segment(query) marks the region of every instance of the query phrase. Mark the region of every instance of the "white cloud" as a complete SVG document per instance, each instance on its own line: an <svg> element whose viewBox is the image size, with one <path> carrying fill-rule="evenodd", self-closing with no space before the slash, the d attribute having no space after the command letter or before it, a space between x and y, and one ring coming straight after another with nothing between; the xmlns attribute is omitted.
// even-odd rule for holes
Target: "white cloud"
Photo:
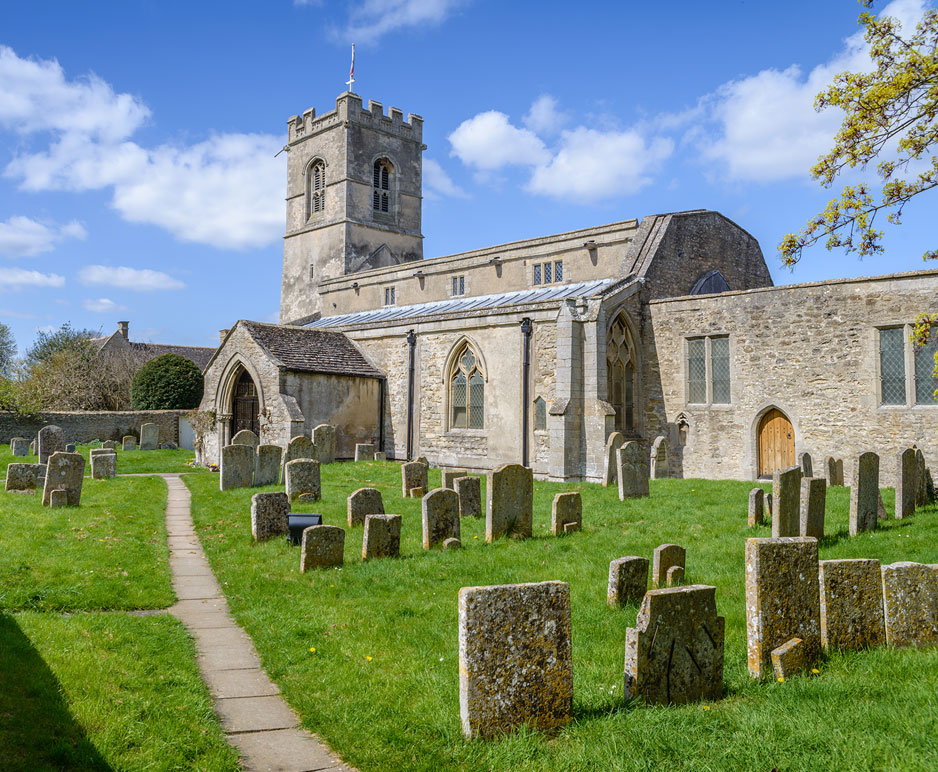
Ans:
<svg viewBox="0 0 938 772"><path fill-rule="evenodd" d="M31 257L52 250L57 243L67 238L83 240L87 237L87 232L79 222L74 220L63 226L39 222L24 216L14 216L4 222L0 222L0 254L9 257Z"/></svg>
<svg viewBox="0 0 938 772"><path fill-rule="evenodd" d="M87 310L92 312L101 313L114 312L127 310L126 306L120 305L107 298L101 298L96 300L88 299L83 302L83 307Z"/></svg>
<svg viewBox="0 0 938 772"><path fill-rule="evenodd" d="M342 34L344 38L353 43L373 43L386 33L402 28L426 25L439 25L458 7L465 4L466 0L364 0L355 4L350 12L348 22Z"/></svg>
<svg viewBox="0 0 938 772"><path fill-rule="evenodd" d="M26 286L41 287L62 287L65 283L64 277L53 273L45 274L38 271L18 268L6 268L0 267L0 292L19 289Z"/></svg>
<svg viewBox="0 0 938 772"><path fill-rule="evenodd" d="M139 269L123 266L88 265L82 268L79 273L79 279L83 284L111 286L126 289L141 291L172 290L185 288L185 284L165 273L149 269Z"/></svg>
<svg viewBox="0 0 938 772"><path fill-rule="evenodd" d="M463 198L467 197L466 192L456 185L438 162L432 159L423 159L423 185L425 197L434 198L443 196Z"/></svg>
<svg viewBox="0 0 938 772"><path fill-rule="evenodd" d="M494 110L481 113L463 122L447 137L452 147L451 155L458 157L462 162L483 171L492 171L510 165L534 165L546 163L551 156L542 140L532 131L512 125L507 115Z"/></svg>
<svg viewBox="0 0 938 772"><path fill-rule="evenodd" d="M522 119L525 126L535 133L542 135L552 135L560 131L569 121L569 114L558 110L558 102L554 97L548 94L544 94L534 101L526 115Z"/></svg>

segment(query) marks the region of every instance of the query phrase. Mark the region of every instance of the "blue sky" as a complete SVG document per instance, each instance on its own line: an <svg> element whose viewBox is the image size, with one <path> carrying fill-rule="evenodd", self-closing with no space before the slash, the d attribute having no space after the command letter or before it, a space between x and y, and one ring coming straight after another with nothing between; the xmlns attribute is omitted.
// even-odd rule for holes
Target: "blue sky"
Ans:
<svg viewBox="0 0 938 772"><path fill-rule="evenodd" d="M328 112L347 79L351 42L357 45L355 93L424 117L424 231L427 257L661 212L702 207L721 211L758 237L777 284L927 268L920 255L934 246L934 197L911 202L900 229L887 229L886 254L864 260L814 248L792 272L780 267L774 245L822 207L830 195L809 178L806 170L829 145L839 122L836 113L814 113L813 97L837 71L862 68L865 56L855 23L861 7L853 0L770 3L506 2L497 0L353 0L349 2L53 2L6 4L0 38L0 320L11 326L22 351L40 329L64 323L112 332L118 319L130 319L132 339L209 346L238 318L275 321L278 310L284 215L285 156L273 157L285 141L286 119L311 107ZM878 7L911 23L921 15L924 0L900 0Z"/></svg>

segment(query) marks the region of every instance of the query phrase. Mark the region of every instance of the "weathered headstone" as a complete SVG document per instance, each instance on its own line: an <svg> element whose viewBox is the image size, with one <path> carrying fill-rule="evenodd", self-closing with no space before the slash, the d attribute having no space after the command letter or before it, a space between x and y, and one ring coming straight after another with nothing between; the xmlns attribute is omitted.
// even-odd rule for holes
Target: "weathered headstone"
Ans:
<svg viewBox="0 0 938 772"><path fill-rule="evenodd" d="M637 498L650 496L648 460L640 442L630 441L618 449L617 456L619 464L618 475L618 489L620 502L630 498Z"/></svg>
<svg viewBox="0 0 938 772"><path fill-rule="evenodd" d="M264 541L276 536L287 535L289 530L290 501L284 492L255 493L251 500L251 532L255 541Z"/></svg>
<svg viewBox="0 0 938 772"><path fill-rule="evenodd" d="M449 538L460 538L459 496L454 491L443 487L430 492L422 498L422 513L423 545L424 549L430 549Z"/></svg>
<svg viewBox="0 0 938 772"><path fill-rule="evenodd" d="M816 539L808 537L786 537L782 538L751 538L746 540L746 602L748 670L753 677L761 678L767 675L771 662L771 652L796 636L804 641L806 662L815 662L820 654L820 617L818 543Z"/></svg>
<svg viewBox="0 0 938 772"><path fill-rule="evenodd" d="M910 447L898 454L897 463L897 470L895 486L895 519L901 519L914 515L918 488L918 465L915 450Z"/></svg>
<svg viewBox="0 0 938 772"><path fill-rule="evenodd" d="M302 533L300 571L304 572L319 568L331 568L343 565L344 553L345 532L341 527L326 525L318 525L305 528Z"/></svg>
<svg viewBox="0 0 938 772"><path fill-rule="evenodd" d="M674 566L680 566L683 570L686 565L686 549L676 544L667 543L656 547L653 554L652 583L653 589L659 589L667 586L667 574L669 569Z"/></svg>
<svg viewBox="0 0 938 772"><path fill-rule="evenodd" d="M56 508L68 506L68 492L64 489L59 488L51 491L49 495L48 504L49 508Z"/></svg>
<svg viewBox="0 0 938 772"><path fill-rule="evenodd" d="M443 541L442 547L443 551L458 550L462 548L461 540L455 537L451 537Z"/></svg>
<svg viewBox="0 0 938 772"><path fill-rule="evenodd" d="M683 566L677 565L673 565L666 571L666 587L676 587L684 584L684 576L685 570Z"/></svg>
<svg viewBox="0 0 938 772"><path fill-rule="evenodd" d="M837 465L836 480L837 480L836 484L840 486L845 486L844 471L844 463L843 459L837 459L836 463Z"/></svg>
<svg viewBox="0 0 938 772"><path fill-rule="evenodd" d="M879 561L871 559L820 560L819 567L821 641L826 650L855 650L883 645L885 641L882 580Z"/></svg>
<svg viewBox="0 0 938 772"><path fill-rule="evenodd" d="M800 493L802 474L801 467L797 466L776 471L773 476L773 493L772 534L774 538L795 536L799 534Z"/></svg>
<svg viewBox="0 0 938 772"><path fill-rule="evenodd" d="M854 536L861 532L875 529L877 525L877 505L879 494L879 456L872 452L865 452L855 459L850 495L849 528L850 535Z"/></svg>
<svg viewBox="0 0 938 772"><path fill-rule="evenodd" d="M242 429L233 436L231 440L231 444L238 445L247 445L256 450L260 443L258 436L253 431L246 429Z"/></svg>
<svg viewBox="0 0 938 772"><path fill-rule="evenodd" d="M411 488L408 492L408 497L413 498L422 498L427 492L426 488L422 487Z"/></svg>
<svg viewBox="0 0 938 772"><path fill-rule="evenodd" d="M314 447L314 459L320 462L320 464L329 464L335 462L336 448L336 427L329 424L320 424L313 429L312 435L312 439Z"/></svg>
<svg viewBox="0 0 938 772"><path fill-rule="evenodd" d="M116 463L117 457L115 452L106 452L104 453L94 454L90 455L91 472L92 479L110 479L116 477Z"/></svg>
<svg viewBox="0 0 938 772"><path fill-rule="evenodd" d="M370 461L374 460L375 446L373 443L359 443L355 445L355 450L354 461Z"/></svg>
<svg viewBox="0 0 938 772"><path fill-rule="evenodd" d="M93 448L89 450L89 458L93 458L99 455L116 455L116 451L112 449L102 447L100 448Z"/></svg>
<svg viewBox="0 0 938 772"><path fill-rule="evenodd" d="M5 490L21 492L40 490L44 487L44 483L47 466L38 464L20 463L11 463L7 467Z"/></svg>
<svg viewBox="0 0 938 772"><path fill-rule="evenodd" d="M299 435L291 439L288 444L282 460L284 466L291 461L298 459L313 459L315 454L314 446L311 440L304 435Z"/></svg>
<svg viewBox="0 0 938 772"><path fill-rule="evenodd" d="M28 455L29 451L29 440L24 438L13 438L10 443L11 447L11 452L14 457L24 457Z"/></svg>
<svg viewBox="0 0 938 772"><path fill-rule="evenodd" d="M166 450L178 450L178 445L174 442L164 442L159 445L159 449Z"/></svg>
<svg viewBox="0 0 938 772"><path fill-rule="evenodd" d="M352 493L347 500L347 522L349 527L364 523L367 516L373 514L385 514L382 495L378 489L372 488L360 488Z"/></svg>
<svg viewBox="0 0 938 772"><path fill-rule="evenodd" d="M920 508L928 504L927 483L928 472L923 452L919 449L916 449L917 482L916 495L916 508Z"/></svg>
<svg viewBox="0 0 938 772"><path fill-rule="evenodd" d="M274 485L279 481L283 450L279 445L265 444L257 446L256 453L253 483L255 487Z"/></svg>
<svg viewBox="0 0 938 772"><path fill-rule="evenodd" d="M555 495L552 505L551 532L555 536L582 530L582 502L580 492L563 492Z"/></svg>
<svg viewBox="0 0 938 772"><path fill-rule="evenodd" d="M122 451L131 451L136 449L136 437L133 435L126 435L122 437L121 446Z"/></svg>
<svg viewBox="0 0 938 772"><path fill-rule="evenodd" d="M36 455L36 447L37 441L33 439L30 443L29 448L29 455Z"/></svg>
<svg viewBox="0 0 938 772"><path fill-rule="evenodd" d="M107 440L102 443L102 448L107 449L118 449L118 442L113 440Z"/></svg>
<svg viewBox="0 0 938 772"><path fill-rule="evenodd" d="M783 681L794 675L806 671L810 665L814 665L814 660L808 661L808 651L802 639L796 637L789 640L772 651L770 656L776 680Z"/></svg>
<svg viewBox="0 0 938 772"><path fill-rule="evenodd" d="M761 488L755 488L750 491L749 498L748 521L748 526L753 527L764 524L764 490Z"/></svg>
<svg viewBox="0 0 938 772"><path fill-rule="evenodd" d="M650 704L683 704L700 700L717 700L723 695L724 619L716 614L715 586L693 585L687 587L654 589L646 593L636 620L636 627L626 629L625 654L624 692L626 699L641 699Z"/></svg>
<svg viewBox="0 0 938 772"><path fill-rule="evenodd" d="M255 452L252 446L243 444L223 446L221 450L221 458L219 482L220 490L224 491L241 487L251 487L252 483L255 464Z"/></svg>
<svg viewBox="0 0 938 772"><path fill-rule="evenodd" d="M374 457L374 461L387 461L387 456L386 452L382 451L376 451Z"/></svg>
<svg viewBox="0 0 938 772"><path fill-rule="evenodd" d="M801 468L803 477L813 477L813 462L810 453L806 452L801 452L798 457L798 466Z"/></svg>
<svg viewBox="0 0 938 772"><path fill-rule="evenodd" d="M60 452L64 452L66 443L64 432L60 427L53 425L48 425L40 429L37 436L37 450L40 464L46 464L53 453Z"/></svg>
<svg viewBox="0 0 938 772"><path fill-rule="evenodd" d="M607 588L607 604L613 607L620 607L630 602L638 602L643 598L647 590L649 562L647 558L636 556L627 556L610 561Z"/></svg>
<svg viewBox="0 0 938 772"><path fill-rule="evenodd" d="M49 505L52 491L57 490L66 490L67 502L68 506L79 506L81 495L85 465L85 460L80 454L74 453L57 452L50 457L47 466L43 491L43 505Z"/></svg>
<svg viewBox="0 0 938 772"><path fill-rule="evenodd" d="M64 451L68 453L74 453L76 450L76 445L73 443L69 443L65 445L65 447Z"/></svg>
<svg viewBox="0 0 938 772"><path fill-rule="evenodd" d="M442 487L448 489L455 490L455 486L454 484L456 479L467 476L468 472L464 469L450 469L441 471L442 479Z"/></svg>
<svg viewBox="0 0 938 772"><path fill-rule="evenodd" d="M804 477L801 481L800 510L799 535L821 539L824 535L826 503L827 481L823 478Z"/></svg>
<svg viewBox="0 0 938 772"><path fill-rule="evenodd" d="M286 464L284 478L286 493L290 501L318 501L321 497L321 485L320 466L319 462L311 459L296 459Z"/></svg>
<svg viewBox="0 0 938 772"><path fill-rule="evenodd" d="M506 464L488 473L487 482L486 511L486 542L490 543L503 536L509 536L515 538L528 538L532 535L533 513L533 474L531 468L515 464Z"/></svg>
<svg viewBox="0 0 938 772"><path fill-rule="evenodd" d="M831 456L827 456L824 461L824 470L828 486L829 485L837 485L836 478L837 472L836 459Z"/></svg>
<svg viewBox="0 0 938 772"><path fill-rule="evenodd" d="M366 516L364 525L362 559L367 560L376 558L397 557L400 551L401 516L393 514L373 514Z"/></svg>
<svg viewBox="0 0 938 772"><path fill-rule="evenodd" d="M663 436L658 436L654 441L651 448L650 459L650 477L653 479L667 479L670 475L669 450L669 446L667 438Z"/></svg>
<svg viewBox="0 0 938 772"><path fill-rule="evenodd" d="M143 423L140 427L140 450L154 450L158 449L159 441L159 428L157 424L153 423Z"/></svg>
<svg viewBox="0 0 938 772"><path fill-rule="evenodd" d="M932 645L938 643L938 565L928 565L910 562L899 562L881 567L883 594L886 643L891 646L907 647Z"/></svg>
<svg viewBox="0 0 938 772"><path fill-rule="evenodd" d="M552 582L461 588L458 601L460 713L464 738L489 738L522 726L546 731L568 723L571 717L573 690L569 586L563 582Z"/></svg>
<svg viewBox="0 0 938 772"><path fill-rule="evenodd" d="M625 442L625 436L621 433L615 430L607 439L604 454L604 468L603 487L618 484L618 451Z"/></svg>
<svg viewBox="0 0 938 772"><path fill-rule="evenodd" d="M422 488L425 492L428 487L428 465L418 461L413 461L402 464L401 468L402 484L402 496L406 498L411 496L411 490L417 488Z"/></svg>
<svg viewBox="0 0 938 772"><path fill-rule="evenodd" d="M765 495L765 510L767 514L771 520L773 513L773 496L771 492L770 492Z"/></svg>
<svg viewBox="0 0 938 772"><path fill-rule="evenodd" d="M884 520L888 519L888 517L883 500L881 491L878 491L877 498L877 520Z"/></svg>
<svg viewBox="0 0 938 772"><path fill-rule="evenodd" d="M481 482L480 478L467 476L454 479L454 488L459 498L460 516L463 517L471 516L476 517L481 517L482 513L481 502Z"/></svg>

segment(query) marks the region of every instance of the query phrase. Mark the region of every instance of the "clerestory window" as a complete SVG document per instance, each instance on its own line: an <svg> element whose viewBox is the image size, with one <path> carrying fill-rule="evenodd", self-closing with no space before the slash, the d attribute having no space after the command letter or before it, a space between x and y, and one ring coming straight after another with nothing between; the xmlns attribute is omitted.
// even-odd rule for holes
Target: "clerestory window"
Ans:
<svg viewBox="0 0 938 772"><path fill-rule="evenodd" d="M459 354L455 359L450 381L451 429L484 429L484 379L477 358L469 344L464 344Z"/></svg>
<svg viewBox="0 0 938 772"><path fill-rule="evenodd" d="M373 192L372 196L373 210L380 213L390 213L391 175L391 167L390 162L386 159L379 159L375 161L373 169Z"/></svg>

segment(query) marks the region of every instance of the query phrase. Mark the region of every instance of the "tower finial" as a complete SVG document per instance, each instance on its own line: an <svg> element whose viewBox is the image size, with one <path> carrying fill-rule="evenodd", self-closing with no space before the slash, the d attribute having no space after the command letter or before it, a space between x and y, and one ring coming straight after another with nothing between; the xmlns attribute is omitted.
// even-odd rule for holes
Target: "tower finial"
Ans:
<svg viewBox="0 0 938 772"><path fill-rule="evenodd" d="M354 75L355 65L355 44L352 44L352 51L350 71L349 79L346 83L349 92L353 92L353 85L355 81Z"/></svg>

